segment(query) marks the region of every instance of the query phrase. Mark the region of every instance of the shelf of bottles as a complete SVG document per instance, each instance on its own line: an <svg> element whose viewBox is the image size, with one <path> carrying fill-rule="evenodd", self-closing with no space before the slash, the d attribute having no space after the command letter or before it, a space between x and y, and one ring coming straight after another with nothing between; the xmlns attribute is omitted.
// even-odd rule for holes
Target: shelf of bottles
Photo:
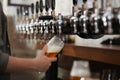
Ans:
<svg viewBox="0 0 120 80"><path fill-rule="evenodd" d="M119 35L120 33L120 8L114 8L110 5L113 3L109 3L109 5L107 5L106 9L100 8L98 8L98 1L96 0L93 1L93 8L88 9L86 2L87 4L87 0L83 0L82 8L78 9L77 5L77 1L79 0L73 0L73 15L68 17L66 17L59 13L57 17L55 14L55 0L51 0L49 3L50 0L45 0L45 7L43 4L43 0L39 0L41 1L37 1L36 4L33 4L32 2L31 7L20 6L22 7L18 8L17 9L17 23L16 27L17 31L20 35L21 40L26 39L33 40L33 39L44 42L44 41L48 41L52 36L57 35L72 34L76 34L80 36L80 37L89 38L98 38L106 34L115 34ZM32 14L32 15L29 14L30 10ZM45 13L43 13L43 10L45 10ZM51 9L51 13L48 12L50 12L49 10Z"/></svg>

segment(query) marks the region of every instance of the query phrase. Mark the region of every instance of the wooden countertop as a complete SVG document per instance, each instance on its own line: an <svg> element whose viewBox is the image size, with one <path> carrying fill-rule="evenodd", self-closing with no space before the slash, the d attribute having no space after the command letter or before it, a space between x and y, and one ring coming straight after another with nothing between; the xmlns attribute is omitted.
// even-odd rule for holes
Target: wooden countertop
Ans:
<svg viewBox="0 0 120 80"><path fill-rule="evenodd" d="M89 60L97 61L107 63L120 65L120 46L106 45L99 45L101 44L94 45L90 44L92 45L77 44L65 44L65 47L63 49L62 54L65 55L79 58Z"/></svg>
<svg viewBox="0 0 120 80"><path fill-rule="evenodd" d="M66 43L62 51L62 54L68 56L70 56L82 59L89 60L97 61L107 63L118 65L120 65L120 46L110 45L93 44L76 43L71 43L73 44L69 43ZM37 45L37 49L41 49L43 46L43 44L40 45L40 43L38 47Z"/></svg>

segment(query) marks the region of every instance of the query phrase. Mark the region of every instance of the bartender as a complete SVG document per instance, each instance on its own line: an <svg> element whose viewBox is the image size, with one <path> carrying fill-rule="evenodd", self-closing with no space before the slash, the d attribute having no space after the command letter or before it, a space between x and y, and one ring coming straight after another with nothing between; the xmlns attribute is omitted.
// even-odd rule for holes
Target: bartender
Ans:
<svg viewBox="0 0 120 80"><path fill-rule="evenodd" d="M9 54L11 54L10 50L10 46L8 37L7 28L7 18L4 13L3 11L1 1L0 3L0 80L10 80L10 72L18 71L29 70L33 70L43 72L47 71L48 69L51 65L51 63L57 60L56 58L49 58L45 56L45 52L47 51L47 46L45 46L42 50L41 54L36 57L31 59L21 58L14 57Z"/></svg>

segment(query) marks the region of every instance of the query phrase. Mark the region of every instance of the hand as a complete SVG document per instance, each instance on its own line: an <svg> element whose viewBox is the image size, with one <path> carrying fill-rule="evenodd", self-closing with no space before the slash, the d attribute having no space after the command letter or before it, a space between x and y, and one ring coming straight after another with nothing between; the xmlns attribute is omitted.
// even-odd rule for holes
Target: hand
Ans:
<svg viewBox="0 0 120 80"><path fill-rule="evenodd" d="M34 60L35 66L34 64L35 70L42 72L44 72L48 70L52 63L53 62L54 62L58 59L56 57L52 58L47 57L45 54L47 50L48 47L47 46L46 44L42 50L42 54L41 52L40 55L37 56Z"/></svg>

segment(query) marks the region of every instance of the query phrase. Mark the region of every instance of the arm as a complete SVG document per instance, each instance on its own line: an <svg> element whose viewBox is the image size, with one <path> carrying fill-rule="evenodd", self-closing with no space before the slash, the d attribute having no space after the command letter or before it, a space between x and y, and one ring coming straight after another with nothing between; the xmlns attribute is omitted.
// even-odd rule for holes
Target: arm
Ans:
<svg viewBox="0 0 120 80"><path fill-rule="evenodd" d="M9 55L6 54L0 51L0 73L3 73L5 70L8 63Z"/></svg>
<svg viewBox="0 0 120 80"><path fill-rule="evenodd" d="M7 67L6 72L18 71L23 70L32 70L41 71L41 72L45 71L50 67L51 63L57 60L56 58L49 58L45 56L45 53L47 48L45 47L44 47L41 54L35 58L31 59L22 58L18 58L10 56L9 57L8 63Z"/></svg>

